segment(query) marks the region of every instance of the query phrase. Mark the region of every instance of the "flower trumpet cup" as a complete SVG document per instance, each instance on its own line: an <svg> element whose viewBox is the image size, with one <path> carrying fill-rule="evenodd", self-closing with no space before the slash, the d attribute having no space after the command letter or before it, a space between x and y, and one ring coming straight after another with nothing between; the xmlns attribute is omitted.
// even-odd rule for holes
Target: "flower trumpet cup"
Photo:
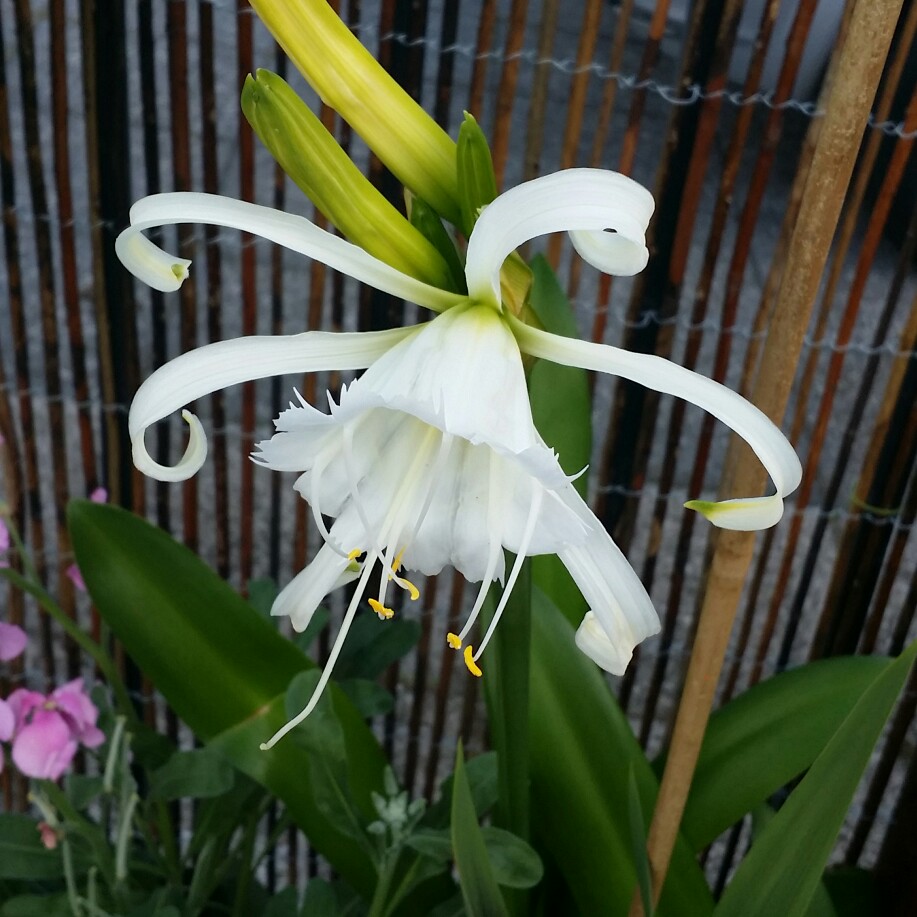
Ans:
<svg viewBox="0 0 917 917"><path fill-rule="evenodd" d="M206 438L198 418L185 411L191 437L183 458L172 468L153 462L143 443L147 427L199 397L231 384L292 372L366 369L324 413L298 398L276 421L276 435L259 445L254 461L273 470L298 472L295 488L309 503L324 543L316 557L278 596L272 613L290 616L295 629L304 629L320 601L338 585L358 581L316 693L306 708L268 743L268 747L311 712L329 677L375 566L381 570L380 587L367 603L381 617L391 617L387 590L400 589L418 598L410 573L434 574L450 564L480 587L464 628L447 638L474 675L481 675L478 661L498 622L526 556L556 553L575 579L590 608L576 635L577 646L607 671L621 675L638 643L659 629L658 617L638 577L561 469L557 457L534 428L522 363L523 354L617 375L684 398L709 411L741 435L759 456L775 486L775 494L693 505L720 527L750 530L774 525L783 513L783 498L797 486L802 472L795 452L776 426L754 406L726 387L660 358L554 335L524 324L500 304L500 270L505 259L523 242L546 233L568 230L579 254L596 268L619 275L634 275L646 265L645 231L654 206L647 190L620 174L592 169L574 169L536 179L505 192L484 209L469 239L465 269L468 296L460 296L411 278L303 219L252 205L200 194L158 195L138 202L116 246L123 262L137 277L164 291L179 287L189 264L156 248L141 231L168 223L203 222L243 229L320 260L363 281L442 314L414 327L362 333L309 332L285 337L251 337L206 345L161 367L140 387L130 410L129 423L136 467L161 480L183 480L195 473L206 459ZM492 581L504 583L503 596L476 650L466 642ZM511 570L505 569L504 550L517 555Z"/></svg>

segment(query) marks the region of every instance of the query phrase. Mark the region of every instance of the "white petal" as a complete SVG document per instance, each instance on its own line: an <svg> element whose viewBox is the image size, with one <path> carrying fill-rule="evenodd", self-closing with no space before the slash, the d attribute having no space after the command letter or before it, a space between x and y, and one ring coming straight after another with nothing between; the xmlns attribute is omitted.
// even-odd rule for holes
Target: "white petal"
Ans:
<svg viewBox="0 0 917 917"><path fill-rule="evenodd" d="M317 260L376 288L439 312L464 300L462 296L439 289L402 273L352 244L318 227L305 218L246 202L220 196L193 192L175 192L148 196L134 204L130 212L131 225L116 238L116 251L123 264L138 278L156 289L166 292L177 290L188 274L189 261L177 258L161 250L141 234L144 230L179 223L203 223L246 231Z"/></svg>
<svg viewBox="0 0 917 917"><path fill-rule="evenodd" d="M516 341L501 316L489 306L452 308L426 325L421 332L391 349L351 386L338 411L342 417L375 405L409 413L426 423L475 444L484 444L531 464L533 472L562 482L563 476L555 457L539 438L532 419L521 355Z"/></svg>
<svg viewBox="0 0 917 917"><path fill-rule="evenodd" d="M360 565L343 557L327 545L323 545L313 560L279 593L272 606L271 614L275 616L289 615L294 630L301 632L307 627L317 607L328 594L358 577L362 569Z"/></svg>
<svg viewBox="0 0 917 917"><path fill-rule="evenodd" d="M475 225L468 243L465 272L470 297L485 302L500 303L499 273L505 258L521 244L538 236L559 231L575 231L574 244L582 257L605 272L626 275L636 274L645 267L648 256L644 236L655 205L652 196L642 185L618 173L596 169L570 169L532 180L510 189L487 206Z"/></svg>
<svg viewBox="0 0 917 917"><path fill-rule="evenodd" d="M721 384L657 356L630 352L610 346L553 335L527 326L510 316L509 321L523 352L559 363L613 374L642 384L656 391L682 398L706 410L728 425L747 442L761 461L774 483L777 494L767 497L743 498L720 502L692 501L685 505L701 512L716 526L741 530L757 530L774 525L781 518L783 497L795 490L801 480L802 468L794 449L780 430L767 416L747 400Z"/></svg>
<svg viewBox="0 0 917 917"><path fill-rule="evenodd" d="M135 464L139 470L161 481L180 481L191 477L202 465L206 456L206 437L198 420L186 411L183 415L191 427L191 437L185 454L177 466L169 467L156 463L147 452L144 442L144 432L149 426L193 400L233 384L289 373L365 368L403 339L416 331L416 327L376 332L350 333L309 332L287 336L255 336L211 344L183 354L161 367L142 383L131 405L128 422Z"/></svg>
<svg viewBox="0 0 917 917"><path fill-rule="evenodd" d="M563 496L569 507L591 526L590 534L583 543L564 546L557 553L575 581L595 617L614 649L612 657L606 647L605 659L629 660L635 646L647 637L659 631L659 618L639 578L623 554L573 487ZM607 668L602 660L593 656L597 662ZM618 675L622 672L609 668ZM594 640L588 644L595 647Z"/></svg>
<svg viewBox="0 0 917 917"><path fill-rule="evenodd" d="M614 675L623 675L633 655L633 648L628 641L611 641L593 612L588 610L575 634L575 642L579 649L603 669Z"/></svg>

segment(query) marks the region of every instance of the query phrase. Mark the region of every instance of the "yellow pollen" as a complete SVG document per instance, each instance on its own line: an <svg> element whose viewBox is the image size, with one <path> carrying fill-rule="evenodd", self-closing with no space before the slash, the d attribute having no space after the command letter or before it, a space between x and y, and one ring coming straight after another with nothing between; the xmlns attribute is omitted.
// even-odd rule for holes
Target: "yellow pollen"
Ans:
<svg viewBox="0 0 917 917"><path fill-rule="evenodd" d="M401 566L402 559L406 549L406 546L399 551L394 559L392 567L393 571L397 573Z"/></svg>
<svg viewBox="0 0 917 917"><path fill-rule="evenodd" d="M473 658L473 649L471 645L466 646L463 654L465 663L470 673L476 677L481 677L482 671Z"/></svg>
<svg viewBox="0 0 917 917"><path fill-rule="evenodd" d="M406 579L400 577L398 580L399 585L408 590L412 601L418 600L420 594L419 589L412 583Z"/></svg>
<svg viewBox="0 0 917 917"><path fill-rule="evenodd" d="M453 649L457 650L461 648L462 642L460 638L455 634L451 632L447 634L447 642L449 646Z"/></svg>
<svg viewBox="0 0 917 917"><path fill-rule="evenodd" d="M370 598L368 602L373 611L381 618L389 619L394 616L394 610L383 605L375 599Z"/></svg>
<svg viewBox="0 0 917 917"><path fill-rule="evenodd" d="M350 552L347 556L348 561L353 561L363 553L362 549L356 548Z"/></svg>

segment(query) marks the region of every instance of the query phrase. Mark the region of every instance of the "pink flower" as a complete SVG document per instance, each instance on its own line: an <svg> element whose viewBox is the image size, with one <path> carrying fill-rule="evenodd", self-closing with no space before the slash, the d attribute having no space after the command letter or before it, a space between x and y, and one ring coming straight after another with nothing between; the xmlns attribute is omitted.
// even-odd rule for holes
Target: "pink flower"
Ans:
<svg viewBox="0 0 917 917"><path fill-rule="evenodd" d="M87 591L86 585L78 565L74 563L69 566L66 570L66 574L78 591L83 592Z"/></svg>
<svg viewBox="0 0 917 917"><path fill-rule="evenodd" d="M0 661L5 662L14 659L22 653L26 645L28 639L25 631L21 628L15 625L0 622Z"/></svg>
<svg viewBox="0 0 917 917"><path fill-rule="evenodd" d="M8 741L12 736L15 726L15 715L9 704L5 700L0 700L0 741ZM0 748L0 773L2 773L4 762L4 756Z"/></svg>
<svg viewBox="0 0 917 917"><path fill-rule="evenodd" d="M42 844L49 850L53 850L57 848L59 838L58 832L46 821L40 821L37 826L39 832Z"/></svg>
<svg viewBox="0 0 917 917"><path fill-rule="evenodd" d="M27 776L53 780L59 779L70 765L80 744L88 748L98 747L104 740L104 734L95 726L99 712L83 690L82 679L78 678L57 689L46 697L38 692L22 689L13 692L5 704L13 713L15 726L12 731L12 759L20 771Z"/></svg>

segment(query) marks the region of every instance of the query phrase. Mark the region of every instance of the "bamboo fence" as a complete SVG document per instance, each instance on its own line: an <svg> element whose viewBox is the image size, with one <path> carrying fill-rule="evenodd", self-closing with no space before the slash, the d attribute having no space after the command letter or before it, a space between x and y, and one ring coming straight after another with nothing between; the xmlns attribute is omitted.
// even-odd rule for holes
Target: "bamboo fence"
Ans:
<svg viewBox="0 0 917 917"><path fill-rule="evenodd" d="M243 592L254 577L286 582L315 551L317 538L286 477L257 470L246 458L297 385L311 401L342 382L336 375L259 382L213 396L197 406L212 439L205 471L181 486L142 479L131 467L125 417L133 392L154 367L196 345L241 334L386 327L418 317L415 309L267 244L224 230L185 227L161 233L167 248L195 261L195 272L179 293L167 297L136 285L114 256L113 242L135 198L162 190L217 192L312 216L311 207L259 146L238 108L242 79L257 66L285 74L379 186L397 203L401 190L352 134L302 83L245 3L234 0L0 0L0 437L0 487L50 587L70 614L97 635L101 623L65 573L73 561L63 520L66 502L97 489L171 531ZM466 109L485 126L503 187L559 168L588 165L621 170L651 187L656 198L649 267L639 278L614 281L578 264L565 238L538 240L529 249L546 253L572 297L582 336L673 359L749 394L758 386L761 356L822 121L820 113L853 4L816 2L525 0L341 0L341 14L390 71L453 136ZM852 125L860 150L802 350L783 427L799 450L806 474L782 524L757 539L717 697L719 703L778 670L844 652L896 654L917 632L917 276L917 161L911 152L917 131L917 3L906 2L868 123ZM615 691L651 755L668 743L701 603L711 550L711 528L681 507L686 498L715 495L725 467L729 433L685 403L612 379L593 379L595 436L590 476L592 504L640 574L663 619L663 633L644 644ZM419 647L384 677L396 696L396 710L375 724L403 782L416 794L432 794L460 736L473 750L487 743L478 687L441 647L472 598L461 579L445 573L425 589ZM910 821L917 791L913 680L883 737L836 849L835 862L869 868L912 894L917 843ZM85 660L32 604L0 588L5 618L23 624L36 639L10 683L49 684L88 671ZM705 862L718 890L748 843L749 826L740 823L713 847ZM269 863L269 881L301 878L317 864L293 834L283 860ZM187 743L182 726L123 660L150 721ZM185 437L177 421L160 423L148 439L160 459L176 459ZM0 779L5 808L23 806L22 788L7 770Z"/></svg>

